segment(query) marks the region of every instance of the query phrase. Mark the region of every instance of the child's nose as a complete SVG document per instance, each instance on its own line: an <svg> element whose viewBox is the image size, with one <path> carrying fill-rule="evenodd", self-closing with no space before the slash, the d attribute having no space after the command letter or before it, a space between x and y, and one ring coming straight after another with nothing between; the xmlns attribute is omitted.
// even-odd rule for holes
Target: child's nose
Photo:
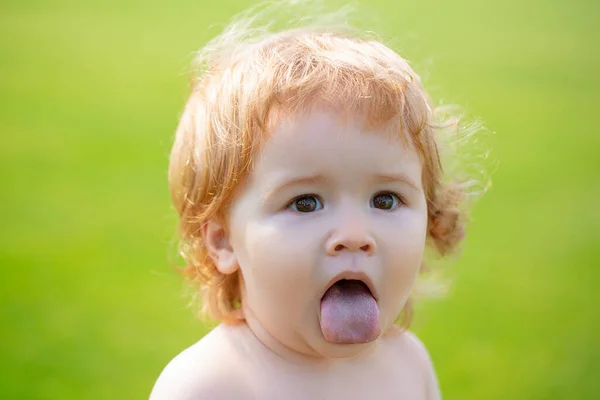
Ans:
<svg viewBox="0 0 600 400"><path fill-rule="evenodd" d="M376 244L366 225L366 221L356 214L352 217L344 218L343 222L335 229L327 242L327 251L329 255L334 256L339 255L344 252L362 252L369 256L374 254L376 250Z"/></svg>

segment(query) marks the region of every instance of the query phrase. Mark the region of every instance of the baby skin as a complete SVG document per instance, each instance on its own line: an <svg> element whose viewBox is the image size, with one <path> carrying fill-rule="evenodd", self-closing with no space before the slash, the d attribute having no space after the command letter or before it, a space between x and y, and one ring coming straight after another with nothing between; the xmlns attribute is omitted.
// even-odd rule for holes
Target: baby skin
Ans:
<svg viewBox="0 0 600 400"><path fill-rule="evenodd" d="M225 275L239 274L241 285L240 323L222 324L175 358L163 371L152 392L151 400L216 399L439 399L440 395L433 367L427 351L415 336L394 324L409 296L422 261L427 231L427 205L422 184L422 160L408 139L390 133L387 127L368 128L363 119L340 114L331 108L314 108L297 114L278 117L255 159L251 172L245 179L228 210L226 221L210 220L204 226L203 237L209 253L219 272Z"/></svg>

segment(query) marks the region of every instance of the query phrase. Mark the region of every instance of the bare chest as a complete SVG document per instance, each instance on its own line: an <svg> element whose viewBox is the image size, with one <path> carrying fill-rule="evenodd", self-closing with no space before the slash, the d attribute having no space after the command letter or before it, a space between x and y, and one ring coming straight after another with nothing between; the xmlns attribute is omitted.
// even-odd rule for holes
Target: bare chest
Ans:
<svg viewBox="0 0 600 400"><path fill-rule="evenodd" d="M341 399L345 400L360 399L403 399L418 400L426 398L425 380L417 371L397 361L388 365L376 365L369 368L325 368L319 371L306 371L301 368L287 367L255 369L252 375L252 398L259 399Z"/></svg>

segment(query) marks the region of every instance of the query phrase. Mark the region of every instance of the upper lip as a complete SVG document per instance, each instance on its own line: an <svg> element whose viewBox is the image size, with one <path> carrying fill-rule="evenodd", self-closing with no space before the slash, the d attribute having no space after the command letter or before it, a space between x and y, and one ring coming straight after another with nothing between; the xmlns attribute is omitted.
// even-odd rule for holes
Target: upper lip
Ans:
<svg viewBox="0 0 600 400"><path fill-rule="evenodd" d="M321 299L327 291L337 282L341 280L355 280L362 281L368 288L376 301L378 301L378 295L375 289L375 287L372 281L367 274L361 271L343 271L334 276L328 283L325 288L321 296Z"/></svg>

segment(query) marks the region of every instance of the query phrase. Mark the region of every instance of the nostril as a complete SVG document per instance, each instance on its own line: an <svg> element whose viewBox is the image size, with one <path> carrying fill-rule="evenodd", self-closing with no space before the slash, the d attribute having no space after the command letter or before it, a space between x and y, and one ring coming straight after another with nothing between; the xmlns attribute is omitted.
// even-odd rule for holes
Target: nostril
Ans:
<svg viewBox="0 0 600 400"><path fill-rule="evenodd" d="M369 252L371 251L371 246L368 244L360 247L360 250L368 253ZM341 244L337 244L334 250L336 252L340 252L346 248L347 247Z"/></svg>

